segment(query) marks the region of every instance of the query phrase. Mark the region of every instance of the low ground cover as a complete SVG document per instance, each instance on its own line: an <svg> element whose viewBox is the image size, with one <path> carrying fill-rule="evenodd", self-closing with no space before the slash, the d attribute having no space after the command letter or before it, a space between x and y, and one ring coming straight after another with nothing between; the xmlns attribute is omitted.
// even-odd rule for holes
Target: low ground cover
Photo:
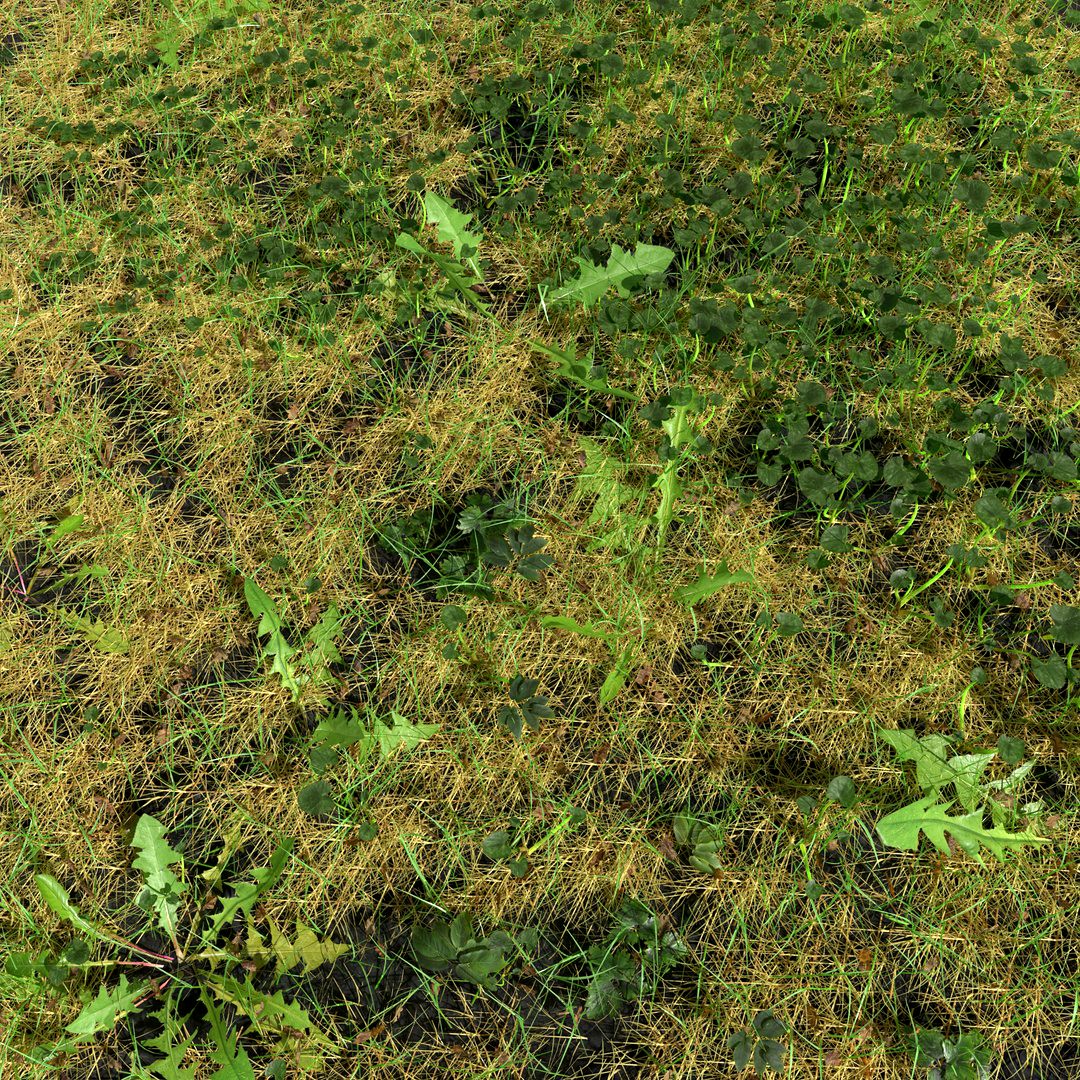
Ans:
<svg viewBox="0 0 1080 1080"><path fill-rule="evenodd" d="M413 4L196 0L186 4L30 1L0 15L0 387L0 851L8 885L0 912L0 1062L15 1075L85 1077L650 1076L1072 1078L1080 1071L1078 885L1080 320L1076 317L1079 43L1075 6L1030 4L595 2Z"/></svg>

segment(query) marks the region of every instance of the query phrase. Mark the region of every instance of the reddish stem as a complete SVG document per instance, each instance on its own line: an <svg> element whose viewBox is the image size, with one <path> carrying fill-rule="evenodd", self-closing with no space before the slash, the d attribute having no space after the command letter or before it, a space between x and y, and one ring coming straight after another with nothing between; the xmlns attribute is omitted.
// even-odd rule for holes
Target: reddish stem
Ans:
<svg viewBox="0 0 1080 1080"><path fill-rule="evenodd" d="M18 562L17 557L13 550L12 555L12 561L16 568L22 588L22 595L25 597L29 596L25 580Z"/></svg>

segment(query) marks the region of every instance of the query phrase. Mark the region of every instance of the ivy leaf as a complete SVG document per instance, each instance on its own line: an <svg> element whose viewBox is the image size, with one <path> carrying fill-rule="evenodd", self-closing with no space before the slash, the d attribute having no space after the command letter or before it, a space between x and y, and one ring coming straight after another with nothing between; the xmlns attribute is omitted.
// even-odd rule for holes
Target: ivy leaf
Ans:
<svg viewBox="0 0 1080 1080"><path fill-rule="evenodd" d="M952 451L942 457L934 459L929 466L929 471L932 477L948 491L953 492L960 490L970 480L972 471L968 459L958 451Z"/></svg>
<svg viewBox="0 0 1080 1080"><path fill-rule="evenodd" d="M91 1036L99 1032L111 1029L121 1018L135 1010L139 1001L145 995L147 984L144 980L134 984L129 984L127 977L121 973L117 986L109 988L101 987L96 998L85 1006L79 1014L64 1030L78 1036Z"/></svg>
<svg viewBox="0 0 1080 1080"><path fill-rule="evenodd" d="M946 855L952 853L945 834L951 835L960 848L970 855L981 865L985 865L980 850L984 846L999 862L1004 862L1008 851L1026 845L1042 845L1050 841L1029 832L1010 833L1000 827L984 828L982 809L961 815L949 816L947 812L952 803L936 803L937 793L931 794L886 816L878 823L877 831L884 844L901 850L914 851L918 849L920 834L924 832L937 850Z"/></svg>
<svg viewBox="0 0 1080 1080"><path fill-rule="evenodd" d="M1016 527L1009 508L998 494L988 493L980 498L975 505L975 512L980 521L990 529L995 531L1001 528L1012 529Z"/></svg>
<svg viewBox="0 0 1080 1080"><path fill-rule="evenodd" d="M517 848L512 842L509 830L504 829L495 831L484 838L481 845L485 855L494 861L510 860L516 853Z"/></svg>
<svg viewBox="0 0 1080 1080"><path fill-rule="evenodd" d="M852 546L849 542L850 526L836 524L826 527L821 537L821 546L825 551L837 554L843 554L852 550Z"/></svg>
<svg viewBox="0 0 1080 1080"><path fill-rule="evenodd" d="M1080 645L1080 607L1075 607L1055 604L1050 607L1049 613L1053 624L1051 635L1055 640L1067 645Z"/></svg>
<svg viewBox="0 0 1080 1080"><path fill-rule="evenodd" d="M579 301L587 308L599 301L611 287L615 287L619 295L624 298L631 296L625 282L631 278L664 272L674 257L674 252L668 248L638 243L632 255L618 245L613 245L606 267L602 268L580 257L575 258L581 272L576 280L549 293L545 300L552 304L568 301Z"/></svg>
<svg viewBox="0 0 1080 1080"><path fill-rule="evenodd" d="M132 862L132 867L142 874L146 888L145 893L139 897L139 907L156 913L159 924L171 940L176 940L178 899L186 887L170 869L181 861L182 855L167 844L165 826L149 815L144 814L138 819L131 844L140 853Z"/></svg>
<svg viewBox="0 0 1080 1080"><path fill-rule="evenodd" d="M490 938L460 952L454 974L468 981L483 985L488 984L493 976L505 967L508 963L500 943Z"/></svg>
<svg viewBox="0 0 1080 1080"><path fill-rule="evenodd" d="M695 583L677 588L674 593L674 597L677 601L690 607L714 594L721 589L731 585L754 582L753 576L746 570L730 571L726 560L721 560L717 573L711 576L703 573Z"/></svg>
<svg viewBox="0 0 1080 1080"><path fill-rule="evenodd" d="M858 794L856 786L850 777L843 775L831 778L825 793L829 799L837 802L846 809L852 808L858 800Z"/></svg>
<svg viewBox="0 0 1080 1080"><path fill-rule="evenodd" d="M1064 660L1058 656L1052 656L1046 660L1032 657L1031 664L1033 673L1040 684L1048 689L1059 690L1066 686L1068 679L1068 669Z"/></svg>
<svg viewBox="0 0 1080 1080"><path fill-rule="evenodd" d="M474 257L483 238L482 234L468 232L466 227L475 215L459 213L449 202L432 192L427 192L424 198L424 204L429 224L437 225L437 234L440 241L452 243L455 258L465 257L470 267L479 275L480 271Z"/></svg>
<svg viewBox="0 0 1080 1080"><path fill-rule="evenodd" d="M333 798L331 785L326 781L319 780L305 786L298 792L297 801L300 809L309 816L318 818L332 813L336 806Z"/></svg>
<svg viewBox="0 0 1080 1080"><path fill-rule="evenodd" d="M812 502L816 505L822 505L828 501L829 497L839 490L840 485L835 476L829 473L807 466L799 471L797 478L799 490Z"/></svg>

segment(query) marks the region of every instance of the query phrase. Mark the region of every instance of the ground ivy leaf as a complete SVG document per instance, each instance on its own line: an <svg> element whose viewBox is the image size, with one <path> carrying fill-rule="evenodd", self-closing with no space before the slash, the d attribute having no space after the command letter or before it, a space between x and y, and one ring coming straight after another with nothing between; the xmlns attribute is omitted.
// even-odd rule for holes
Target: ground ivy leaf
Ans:
<svg viewBox="0 0 1080 1080"><path fill-rule="evenodd" d="M320 780L307 785L299 790L297 801L301 810L310 816L318 817L330 814L334 811L336 804L332 796L332 788L328 781Z"/></svg>
<svg viewBox="0 0 1080 1080"><path fill-rule="evenodd" d="M1053 624L1051 636L1057 641L1067 645L1080 645L1080 607L1075 607L1055 604L1050 607L1049 615Z"/></svg>
<svg viewBox="0 0 1080 1080"><path fill-rule="evenodd" d="M1033 673L1040 684L1048 689L1059 690L1066 686L1068 678L1068 669L1063 658L1056 656L1052 656L1048 659L1032 658L1031 665Z"/></svg>

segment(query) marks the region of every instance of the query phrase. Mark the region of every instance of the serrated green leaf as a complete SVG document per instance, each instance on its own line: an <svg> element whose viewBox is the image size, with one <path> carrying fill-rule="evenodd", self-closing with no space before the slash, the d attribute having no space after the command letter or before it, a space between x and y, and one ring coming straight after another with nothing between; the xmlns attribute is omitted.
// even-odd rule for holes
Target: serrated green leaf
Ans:
<svg viewBox="0 0 1080 1080"><path fill-rule="evenodd" d="M145 995L148 984L145 980L131 984L125 975L121 974L117 986L109 988L101 987L96 998L86 1005L75 1019L65 1027L66 1031L77 1036L91 1036L105 1030L110 1030L124 1016L135 1010L140 999Z"/></svg>
<svg viewBox="0 0 1080 1080"><path fill-rule="evenodd" d="M973 811L984 802L984 794L981 782L989 763L996 755L996 750L974 754L958 755L950 758L948 764L953 772L953 785L959 801L969 811Z"/></svg>
<svg viewBox="0 0 1080 1080"><path fill-rule="evenodd" d="M536 351L558 363L554 374L564 379L575 383L590 391L631 401L637 401L636 395L620 389L612 387L605 381L593 377L587 364L578 358L573 351L559 348L535 341L529 341L530 346Z"/></svg>
<svg viewBox="0 0 1080 1080"><path fill-rule="evenodd" d="M180 1041L181 1027L172 1009L170 995L162 1009L150 1014L153 1018L159 1021L162 1027L160 1034L143 1039L142 1046L162 1053L164 1057L155 1062L150 1063L147 1068L162 1080L195 1080L196 1074L193 1066L185 1067L181 1063L195 1039L195 1032L190 1033Z"/></svg>
<svg viewBox="0 0 1080 1080"><path fill-rule="evenodd" d="M280 843L272 855L268 866L252 869L251 874L255 881L232 885L233 895L223 899L221 908L210 920L211 935L216 937L222 927L229 923L238 912L249 914L257 898L275 885L283 872L293 848L294 841L290 837Z"/></svg>
<svg viewBox="0 0 1080 1080"><path fill-rule="evenodd" d="M540 625L545 628L561 630L610 642L616 636L612 633L601 629L590 622L582 624L568 617L556 616L545 616L540 621Z"/></svg>
<svg viewBox="0 0 1080 1080"><path fill-rule="evenodd" d="M257 584L253 579L249 578L244 581L244 593L251 613L260 620L257 629L257 634L261 637L273 634L280 631L282 626L281 617L274 602Z"/></svg>
<svg viewBox="0 0 1080 1080"><path fill-rule="evenodd" d="M280 1032L285 1029L297 1031L308 1031L313 1027L308 1012L298 1004L285 1001L281 990L272 995L258 990L246 979L241 981L231 977L211 975L205 979L205 984L221 999L235 1006L260 1031L270 1030Z"/></svg>
<svg viewBox="0 0 1080 1080"><path fill-rule="evenodd" d="M312 646L309 662L314 666L317 674L324 679L334 678L327 666L332 663L340 663L342 658L336 644L336 637L341 633L342 617L335 606L330 605L319 620L308 633L307 640Z"/></svg>
<svg viewBox="0 0 1080 1080"><path fill-rule="evenodd" d="M952 853L945 834L951 835L959 847L984 866L980 848L984 847L999 861L1004 862L1007 852L1028 845L1041 845L1050 842L1029 832L1011 833L997 827L986 829L982 822L982 810L950 817L947 813L953 802L936 803L937 794L931 794L888 815L878 823L877 830L882 841L889 846L902 850L914 851L918 849L920 833L925 833L937 850L944 854Z"/></svg>
<svg viewBox="0 0 1080 1080"><path fill-rule="evenodd" d="M601 687L599 695L599 701L602 706L608 704L618 696L625 685L630 673L632 651L629 647L619 657L614 668L610 671Z"/></svg>
<svg viewBox="0 0 1080 1080"><path fill-rule="evenodd" d="M132 846L140 852L132 862L132 867L140 872L150 894L149 907L157 916L159 924L171 940L175 940L177 929L178 898L186 887L169 868L181 861L182 855L168 845L164 826L151 816L143 814L138 820L132 839Z"/></svg>
<svg viewBox="0 0 1080 1080"><path fill-rule="evenodd" d="M665 271L674 257L674 252L667 248L639 243L632 254L613 244L607 264L602 268L580 257L574 258L580 269L578 279L547 294L546 303L554 303L579 301L587 308L604 296L610 288L615 287L621 297L628 297L630 292L625 283L629 278L648 275Z"/></svg>
<svg viewBox="0 0 1080 1080"><path fill-rule="evenodd" d="M677 588L673 594L676 601L690 607L712 595L719 590L735 584L753 583L753 576L746 570L730 571L726 560L721 560L718 571L713 575L702 574L695 583Z"/></svg>
<svg viewBox="0 0 1080 1080"><path fill-rule="evenodd" d="M45 874L37 874L34 878L39 891L50 909L79 929L96 937L101 937L98 931L82 917L77 908L71 901L68 892L55 878Z"/></svg>
<svg viewBox="0 0 1080 1080"><path fill-rule="evenodd" d="M92 647L103 652L122 655L129 651L129 644L118 631L107 627L102 619L94 620L77 614L65 608L58 608L57 613L64 623L77 632Z"/></svg>
<svg viewBox="0 0 1080 1080"><path fill-rule="evenodd" d="M296 938L291 941L282 933L274 922L268 918L271 935L271 950L277 959L277 971L279 975L289 971L298 964L303 963L303 973L308 974L323 964L330 963L349 952L349 945L336 943L326 939L320 940L313 930L298 920L296 924Z"/></svg>
<svg viewBox="0 0 1080 1080"><path fill-rule="evenodd" d="M878 729L878 735L896 750L898 762L912 761L916 763L916 778L919 785L924 791L938 790L953 780L954 771L947 761L946 753L952 741L946 736L934 732L919 739L914 734L914 729Z"/></svg>
<svg viewBox="0 0 1080 1080"><path fill-rule="evenodd" d="M226 1025L219 1009L209 989L205 985L200 988L200 997L205 1007L207 1019L209 1023L212 1048L210 1054L211 1060L222 1067L212 1074L211 1080L256 1080L253 1067L243 1047L238 1044L236 1032Z"/></svg>
<svg viewBox="0 0 1080 1080"><path fill-rule="evenodd" d="M84 515L77 514L66 517L61 521L57 525L45 541L46 547L52 547L58 541L67 535L81 528L85 520Z"/></svg>
<svg viewBox="0 0 1080 1080"><path fill-rule="evenodd" d="M478 276L481 272L474 256L483 239L482 234L469 232L466 227L475 215L459 213L449 202L432 192L427 192L424 197L424 204L429 223L437 226L438 240L452 244L455 257L460 259L465 248L473 249L466 258L470 266Z"/></svg>
<svg viewBox="0 0 1080 1080"><path fill-rule="evenodd" d="M384 759L388 758L394 753L400 750L408 751L415 748L438 732L440 724L413 723L395 711L391 711L391 725L375 720L372 726L372 734Z"/></svg>
<svg viewBox="0 0 1080 1080"><path fill-rule="evenodd" d="M401 233L396 238L395 245L421 257L426 257L435 263L442 271L450 283L463 298L485 315L490 314L490 306L481 301L471 286L481 283L481 279L469 273L468 269L460 263L429 250L418 243L413 237L406 233Z"/></svg>
<svg viewBox="0 0 1080 1080"><path fill-rule="evenodd" d="M355 711L347 713L339 708L319 722L312 736L312 742L329 746L347 748L358 742L370 739L370 735L359 721Z"/></svg>

